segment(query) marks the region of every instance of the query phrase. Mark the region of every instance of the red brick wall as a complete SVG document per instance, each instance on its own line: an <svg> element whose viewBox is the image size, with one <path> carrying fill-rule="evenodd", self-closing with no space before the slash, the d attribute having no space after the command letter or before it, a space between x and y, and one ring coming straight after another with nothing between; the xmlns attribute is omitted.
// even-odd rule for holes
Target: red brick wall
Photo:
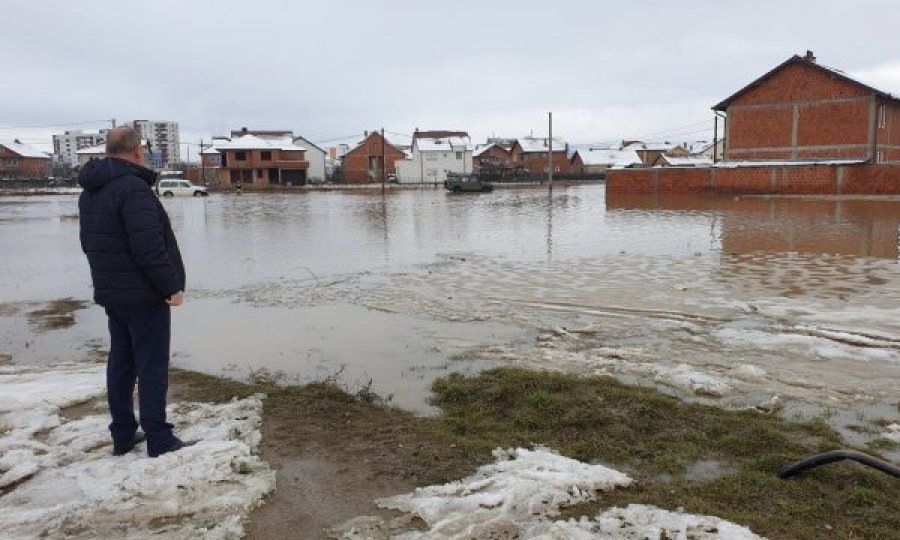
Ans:
<svg viewBox="0 0 900 540"><path fill-rule="evenodd" d="M728 108L728 136L727 143L729 151L728 159L744 159L743 155L729 155L733 152L748 148L771 147L786 147L791 145L791 135L793 119L793 109L789 107L757 108L747 109L734 109Z"/></svg>
<svg viewBox="0 0 900 540"><path fill-rule="evenodd" d="M51 158L37 158L23 157L16 153L11 151L0 145L0 174L16 178L39 178L46 177L49 173ZM15 161L15 165L11 164Z"/></svg>
<svg viewBox="0 0 900 540"><path fill-rule="evenodd" d="M361 144L343 156L342 161L342 169L345 181L355 183L365 183L373 180L369 177L367 159L371 157L381 157L384 152L385 174L392 174L396 172L396 161L405 158L405 154L391 145L384 142L380 134L372 131ZM380 178L375 178L375 181L380 181Z"/></svg>
<svg viewBox="0 0 900 540"><path fill-rule="evenodd" d="M531 174L545 174L548 160L546 152L531 152L522 154L526 171ZM571 164L565 151L554 151L552 157L552 161L555 173L564 174L571 172Z"/></svg>
<svg viewBox="0 0 900 540"><path fill-rule="evenodd" d="M802 146L814 146L844 144L856 144L863 145L864 156L868 155L865 146L870 142L870 118L871 102L867 101L832 103L822 103L800 106L798 112L798 124L797 145Z"/></svg>
<svg viewBox="0 0 900 540"><path fill-rule="evenodd" d="M608 172L607 193L700 193L704 192L724 194L787 194L820 195L853 194L900 194L900 165L881 165L862 164L842 166L832 165L724 168L664 168L612 170Z"/></svg>
<svg viewBox="0 0 900 540"><path fill-rule="evenodd" d="M755 88L749 90L737 98L731 105L740 105L782 102L804 101L822 99L866 96L869 93L859 86L849 84L818 69L799 63L795 63L786 66Z"/></svg>
<svg viewBox="0 0 900 540"><path fill-rule="evenodd" d="M807 157L868 159L871 154L871 135L870 122L873 104L870 93L865 89L805 63L796 63L787 65L731 102L727 108L727 160L770 160L793 159Z"/></svg>

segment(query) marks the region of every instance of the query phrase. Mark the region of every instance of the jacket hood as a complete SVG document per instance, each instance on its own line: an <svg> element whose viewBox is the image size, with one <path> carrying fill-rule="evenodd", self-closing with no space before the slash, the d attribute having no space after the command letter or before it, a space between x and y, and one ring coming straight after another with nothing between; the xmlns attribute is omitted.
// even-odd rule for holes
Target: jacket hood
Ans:
<svg viewBox="0 0 900 540"><path fill-rule="evenodd" d="M106 158L90 161L83 167L78 176L78 184L87 190L97 190L112 180L125 176L134 175L145 181L149 186L153 186L157 177L156 173L150 169L118 158Z"/></svg>

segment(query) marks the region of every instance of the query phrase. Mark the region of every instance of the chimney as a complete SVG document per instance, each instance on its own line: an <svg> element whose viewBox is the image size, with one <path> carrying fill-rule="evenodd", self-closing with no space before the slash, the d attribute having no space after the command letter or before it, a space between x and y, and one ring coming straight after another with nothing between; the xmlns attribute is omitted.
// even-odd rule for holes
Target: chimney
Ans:
<svg viewBox="0 0 900 540"><path fill-rule="evenodd" d="M814 55L813 51L809 50L807 50L804 59L807 61L812 63L816 63L816 58Z"/></svg>
<svg viewBox="0 0 900 540"><path fill-rule="evenodd" d="M17 137L15 140L14 138L14 143L17 144L22 144L20 140Z"/></svg>
<svg viewBox="0 0 900 540"><path fill-rule="evenodd" d="M242 127L241 130L242 133L246 134L248 132L248 128L246 127Z"/></svg>

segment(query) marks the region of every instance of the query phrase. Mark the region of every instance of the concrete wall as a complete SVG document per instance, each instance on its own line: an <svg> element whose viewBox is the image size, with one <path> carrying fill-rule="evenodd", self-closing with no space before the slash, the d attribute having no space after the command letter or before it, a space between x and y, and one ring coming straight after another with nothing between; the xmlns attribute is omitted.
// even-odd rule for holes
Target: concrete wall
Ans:
<svg viewBox="0 0 900 540"><path fill-rule="evenodd" d="M673 168L608 170L607 193L702 193L741 194L847 195L852 194L900 194L900 166L887 164L830 165L740 167L734 168Z"/></svg>

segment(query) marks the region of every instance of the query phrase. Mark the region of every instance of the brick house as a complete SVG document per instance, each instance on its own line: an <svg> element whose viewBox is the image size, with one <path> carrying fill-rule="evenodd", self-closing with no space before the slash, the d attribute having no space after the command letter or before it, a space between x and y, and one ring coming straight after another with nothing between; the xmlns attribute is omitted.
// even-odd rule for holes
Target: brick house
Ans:
<svg viewBox="0 0 900 540"><path fill-rule="evenodd" d="M228 139L221 139L214 141L214 147L203 151L201 155L203 167L212 168L217 171L217 179L221 186L240 184L245 187L290 186L306 185L309 165L305 158L305 148L294 143L291 137L276 138L262 137L249 134Z"/></svg>
<svg viewBox="0 0 900 540"><path fill-rule="evenodd" d="M737 161L858 159L873 162L900 162L900 99L849 77L843 73L818 64L811 51L804 56L795 55L712 108L715 112L725 112L725 160Z"/></svg>
<svg viewBox="0 0 900 540"><path fill-rule="evenodd" d="M385 140L380 133L374 131L366 133L364 140L355 147L342 156L343 177L346 182L357 183L380 182L383 176L396 174L396 162L407 157L403 151Z"/></svg>
<svg viewBox="0 0 900 540"><path fill-rule="evenodd" d="M35 179L47 177L51 163L51 156L45 152L20 142L17 138L13 140L0 140L0 176L20 179L29 178Z"/></svg>
<svg viewBox="0 0 900 540"><path fill-rule="evenodd" d="M548 154L550 144L547 138L527 137L518 138L515 145L511 151L512 158L514 163L521 163L527 173L534 175L543 175L547 173L548 161ZM559 138L553 138L552 161L555 173L567 174L571 172L571 164L567 143Z"/></svg>

